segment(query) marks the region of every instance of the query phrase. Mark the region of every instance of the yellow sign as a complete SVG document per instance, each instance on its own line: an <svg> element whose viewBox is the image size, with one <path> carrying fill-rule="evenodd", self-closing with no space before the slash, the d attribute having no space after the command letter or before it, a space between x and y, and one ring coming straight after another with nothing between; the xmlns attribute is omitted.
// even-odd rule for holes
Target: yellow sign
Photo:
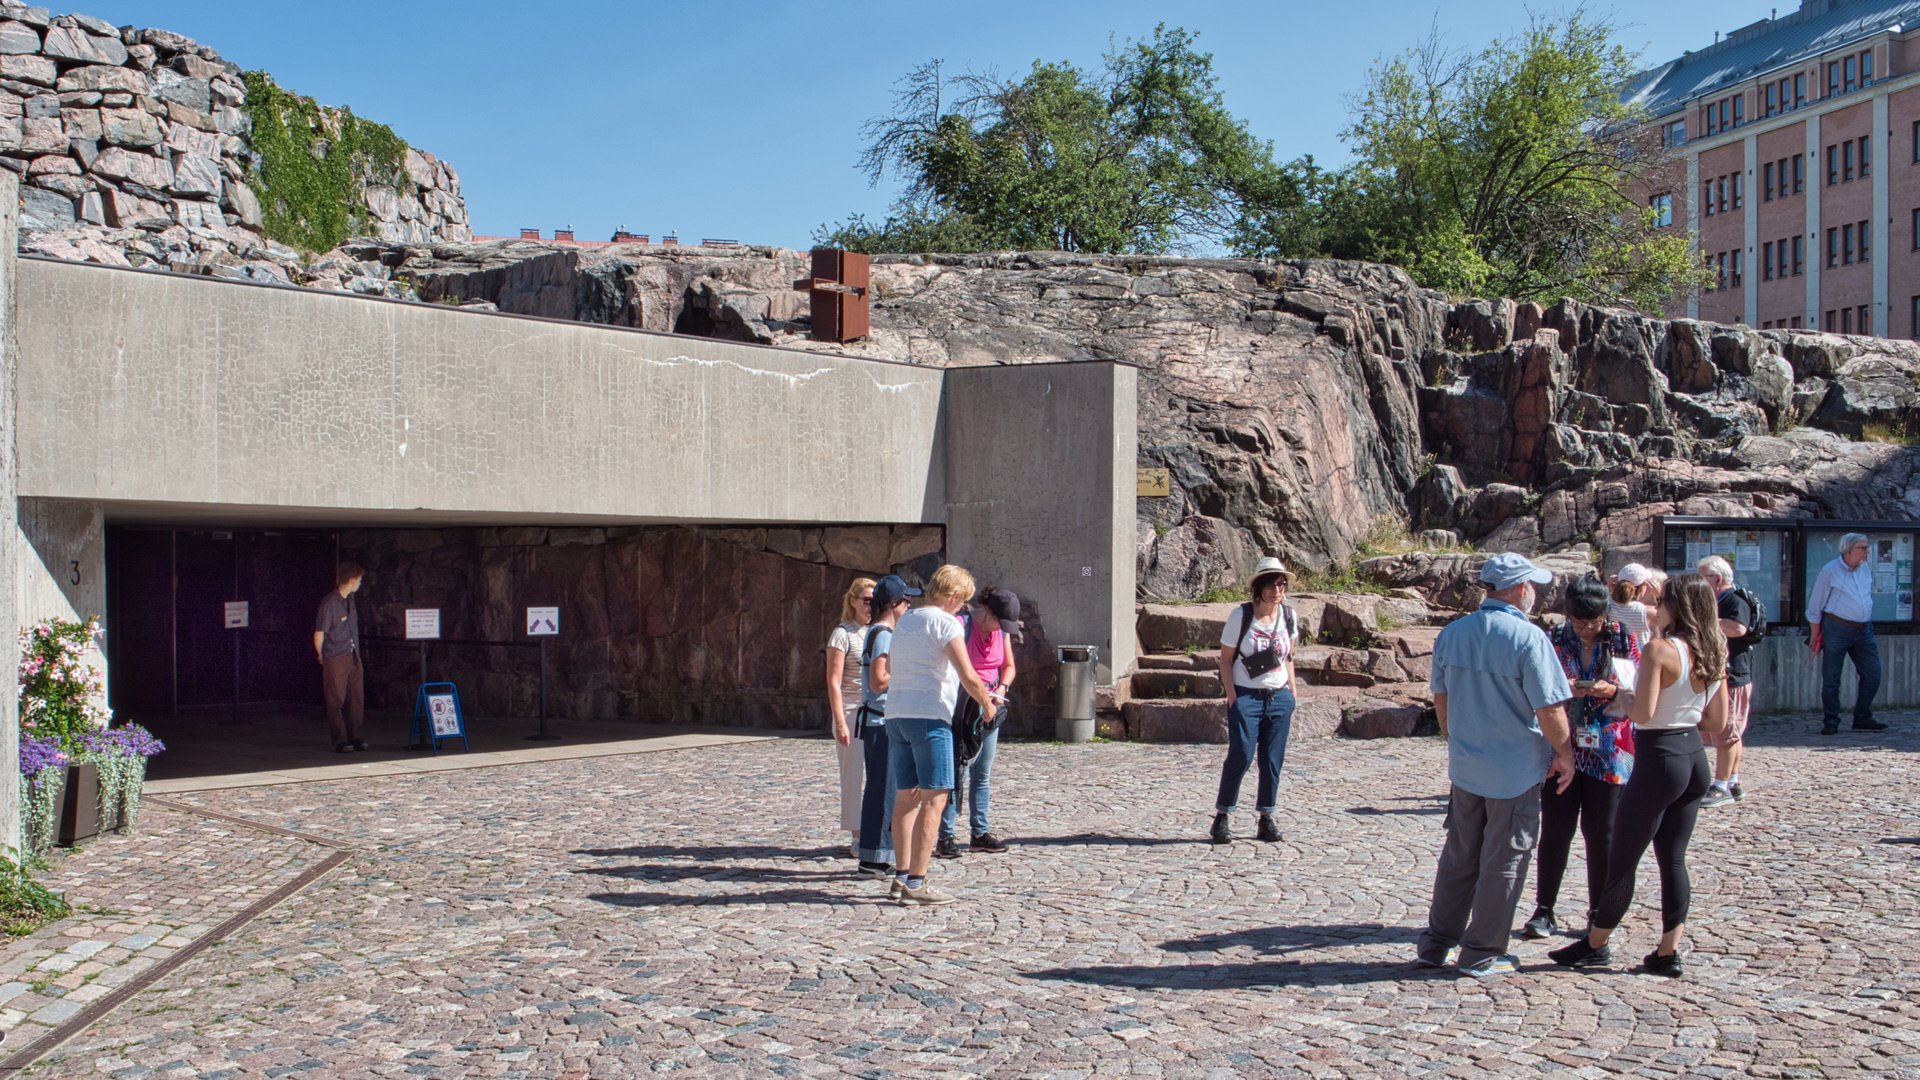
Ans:
<svg viewBox="0 0 1920 1080"><path fill-rule="evenodd" d="M1137 497L1162 497L1170 495L1170 471L1165 468L1143 468L1137 470Z"/></svg>

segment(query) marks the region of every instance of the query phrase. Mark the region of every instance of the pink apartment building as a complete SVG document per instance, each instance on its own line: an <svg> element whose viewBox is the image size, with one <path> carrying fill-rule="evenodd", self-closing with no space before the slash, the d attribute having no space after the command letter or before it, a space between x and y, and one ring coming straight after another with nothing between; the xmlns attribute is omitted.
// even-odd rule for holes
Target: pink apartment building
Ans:
<svg viewBox="0 0 1920 1080"><path fill-rule="evenodd" d="M1761 328L1802 327L1849 333L1920 339L1920 0L1807 0L1795 12L1745 26L1705 49L1693 51L1637 77L1626 96L1645 107L1652 118L1640 141L1643 151L1665 152L1666 162L1640 183L1638 192L1671 228L1689 230L1717 273L1717 285L1688 299L1688 316Z"/></svg>

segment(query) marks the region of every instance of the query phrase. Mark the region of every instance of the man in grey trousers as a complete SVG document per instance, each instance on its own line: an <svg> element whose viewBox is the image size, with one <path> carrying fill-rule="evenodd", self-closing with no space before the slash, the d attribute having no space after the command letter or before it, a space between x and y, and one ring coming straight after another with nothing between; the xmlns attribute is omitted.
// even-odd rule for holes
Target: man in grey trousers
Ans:
<svg viewBox="0 0 1920 1080"><path fill-rule="evenodd" d="M1518 960L1507 952L1516 905L1526 885L1532 853L1539 839L1542 779L1564 791L1574 775L1573 752L1564 705L1574 694L1547 635L1527 619L1541 585L1551 584L1552 575L1518 554L1502 553L1487 560L1479 576L1489 595L1479 610L1446 626L1436 641L1430 682L1441 732L1448 742L1451 790L1446 839L1437 870L1428 926L1417 940L1419 965L1440 968L1457 947L1459 969L1477 977L1515 971Z"/></svg>

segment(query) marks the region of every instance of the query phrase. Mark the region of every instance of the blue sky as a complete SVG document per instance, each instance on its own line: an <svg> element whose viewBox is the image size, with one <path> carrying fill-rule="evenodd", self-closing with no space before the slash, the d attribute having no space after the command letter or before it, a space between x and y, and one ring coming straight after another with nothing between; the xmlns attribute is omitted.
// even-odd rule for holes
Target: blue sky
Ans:
<svg viewBox="0 0 1920 1080"><path fill-rule="evenodd" d="M1366 0L1343 3L1219 1L1201 4L979 0L966 4L871 3L864 0L744 0L723 4L633 2L405 3L176 0L91 0L82 11L116 23L163 27L196 38L242 66L269 70L283 86L389 124L410 143L448 159L458 169L476 233L501 235L572 224L581 239L605 239L621 224L635 232L806 246L816 226L856 211L878 216L893 199L890 188L871 189L855 168L862 121L887 110L895 79L923 60L1016 75L1038 58L1096 65L1111 38L1143 37L1160 21L1198 31L1200 48L1212 52L1226 104L1284 158L1308 152L1337 165L1348 100L1375 59L1418 43L1437 19L1448 45L1474 48L1524 27L1529 9L1521 3ZM1627 0L1592 8L1626 27L1620 41L1657 62L1769 14L1772 5L1746 2L1701 4Z"/></svg>

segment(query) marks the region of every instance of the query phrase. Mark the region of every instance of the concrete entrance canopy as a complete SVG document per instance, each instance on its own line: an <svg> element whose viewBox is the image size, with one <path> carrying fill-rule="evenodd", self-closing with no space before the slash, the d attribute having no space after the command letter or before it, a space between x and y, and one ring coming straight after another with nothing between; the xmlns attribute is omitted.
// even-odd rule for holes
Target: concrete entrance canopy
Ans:
<svg viewBox="0 0 1920 1080"><path fill-rule="evenodd" d="M6 440L17 452L20 534L17 621L94 614L105 569L99 530L108 525L316 527L690 523L728 525L940 524L948 527L951 558L1040 602L1052 642L1100 645L1103 681L1132 662L1135 371L1123 363L1090 362L949 370L723 341L189 276L13 256L11 232L0 255L14 289L18 410ZM0 831L13 836L7 806L0 804Z"/></svg>

